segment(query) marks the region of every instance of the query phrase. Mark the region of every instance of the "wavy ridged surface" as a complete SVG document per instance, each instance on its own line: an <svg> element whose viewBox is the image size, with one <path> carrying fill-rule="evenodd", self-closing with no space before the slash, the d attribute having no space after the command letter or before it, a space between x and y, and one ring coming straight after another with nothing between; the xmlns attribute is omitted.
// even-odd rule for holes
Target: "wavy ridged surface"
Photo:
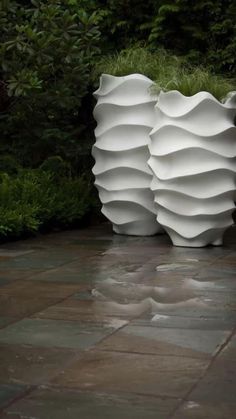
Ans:
<svg viewBox="0 0 236 419"><path fill-rule="evenodd" d="M112 222L114 231L119 234L142 235L154 235L162 230L156 219L156 212L153 193L150 189L152 174L147 164L150 156L148 146L150 140L149 134L154 125L155 119L154 105L156 100L149 94L149 88L152 83L147 77L138 74L122 77L116 77L105 74L101 76L99 89L93 94L97 99L97 104L94 110L94 116L97 122L97 126L95 130L96 141L92 153L96 162L93 171L95 178L95 184L99 192L99 196L103 205L102 210L103 214Z"/></svg>
<svg viewBox="0 0 236 419"><path fill-rule="evenodd" d="M209 244L221 245L224 231L233 224L232 214L235 208L236 186L236 129L234 122L236 111L235 94L229 96L225 103L220 103L210 94L206 92L201 92L191 97L186 97L176 91L161 93L156 106L156 124L150 135L151 143L149 147L151 156L148 163L154 175L151 188L154 193L158 213L157 220L165 228L175 246L201 247Z"/></svg>

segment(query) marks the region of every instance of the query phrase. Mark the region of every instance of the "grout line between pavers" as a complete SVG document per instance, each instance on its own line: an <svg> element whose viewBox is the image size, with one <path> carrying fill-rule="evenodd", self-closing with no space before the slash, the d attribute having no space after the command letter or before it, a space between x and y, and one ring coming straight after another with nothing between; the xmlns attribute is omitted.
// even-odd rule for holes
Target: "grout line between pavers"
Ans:
<svg viewBox="0 0 236 419"><path fill-rule="evenodd" d="M203 372L199 378L193 385L183 398L181 402L177 408L175 408L171 415L168 419L172 419L177 411L184 405L184 403L188 401L189 397L201 381L206 375L212 366L214 362L218 356L227 345L228 344L235 333L236 331L236 326L225 340L219 348L215 353L211 359L207 367Z"/></svg>
<svg viewBox="0 0 236 419"><path fill-rule="evenodd" d="M82 349L82 350L78 348L79 352L75 354L76 348L56 347L53 348L56 349L68 349L72 351L73 354L74 352L74 357L73 355L69 361L64 364L62 370L66 369L76 361L78 360L90 351L94 350L96 348L96 344L95 344L90 347L86 349ZM45 384L40 384L40 386L46 385L50 385L51 380L54 380L56 377L61 375L61 371L59 372L57 372L50 377L46 382ZM125 325L117 329L115 329L111 334L107 335L110 336L120 329L121 328L125 326ZM106 336L99 341L99 343L106 338ZM27 346L35 347L35 345L29 345ZM57 387L55 386L55 388L59 388Z"/></svg>
<svg viewBox="0 0 236 419"><path fill-rule="evenodd" d="M51 268L43 270L39 273L38 273L34 276L32 276L32 275L28 277L27 275L27 278L28 280L35 277L36 276L37 278L37 276L47 272L52 272L50 271L56 270L62 267L70 264L74 262L78 259L78 256L77 256L74 258L69 262L66 262L59 265L55 267L55 266ZM56 285L57 281L51 281L43 280L43 282L55 282Z"/></svg>
<svg viewBox="0 0 236 419"><path fill-rule="evenodd" d="M235 327L230 334L225 340L219 347L214 356L214 361L218 356L228 344L236 332L236 327Z"/></svg>
<svg viewBox="0 0 236 419"><path fill-rule="evenodd" d="M70 387L55 385L40 385L39 388L43 389L56 390L70 392L90 394L98 394L117 395L121 395L138 396L150 398L155 398L160 399L160 398L172 400L182 400L181 396L172 396L168 394L162 394L146 393L138 392L122 391L116 390L111 392L106 390L100 391L102 390L98 391L95 387L94 389L90 388L89 390L81 387Z"/></svg>
<svg viewBox="0 0 236 419"><path fill-rule="evenodd" d="M90 347L86 349L82 350L80 350L79 354L77 354L65 365L65 369L67 368L75 362L75 361L80 359L83 355L92 351L95 349L97 349L96 346L97 345L104 341L107 338L113 335L128 325L130 321L129 319L126 324L123 325L116 329L108 335L106 336ZM48 383L52 382L51 381L62 373L58 372L56 374L49 378Z"/></svg>
<svg viewBox="0 0 236 419"><path fill-rule="evenodd" d="M25 319L34 319L33 315L37 315L36 314L41 312L42 310L38 311L34 311L26 316L20 317L18 319L14 319L13 321L2 327L0 327L0 330L7 328L9 326L11 326L16 323ZM47 310L48 308L56 305L61 303L67 299L68 298L70 298L75 294L77 293L73 292L67 296L60 299L51 304L46 305L43 309L43 310ZM39 319L43 320L44 319L38 318ZM34 318L37 319L37 318L38 317ZM56 320L58 319L53 319ZM47 320L46 318L45 320Z"/></svg>
<svg viewBox="0 0 236 419"><path fill-rule="evenodd" d="M39 387L38 385L32 386L33 385L29 385L29 388L28 388L17 396L4 404L0 409L0 415L5 412L3 411L8 408L16 402L20 400L25 398L26 397Z"/></svg>
<svg viewBox="0 0 236 419"><path fill-rule="evenodd" d="M122 354L137 355L146 356L163 357L172 358L170 357L182 358L186 358L200 360L210 360L210 356L201 356L187 355L169 354L162 353L146 352L130 351L126 350L122 350L102 348L96 348L97 351L102 352L115 353ZM100 343L101 342L96 343L99 345ZM107 338L109 337L108 335Z"/></svg>

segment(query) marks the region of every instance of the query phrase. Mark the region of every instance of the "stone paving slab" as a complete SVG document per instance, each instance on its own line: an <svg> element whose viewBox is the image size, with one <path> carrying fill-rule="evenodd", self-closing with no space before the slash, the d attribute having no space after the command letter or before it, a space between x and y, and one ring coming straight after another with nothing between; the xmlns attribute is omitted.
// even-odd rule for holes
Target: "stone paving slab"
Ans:
<svg viewBox="0 0 236 419"><path fill-rule="evenodd" d="M214 330L201 330L161 328L156 328L145 326L131 325L133 326L126 326L112 336L108 338L98 345L98 349L117 351L146 353L162 355L167 355L186 356L200 358L208 358L212 357L225 341L231 332Z"/></svg>
<svg viewBox="0 0 236 419"><path fill-rule="evenodd" d="M43 389L31 394L25 399L15 403L6 410L8 414L7 418L15 418L17 414L20 418L29 419L90 419L94 418L99 419L135 419L158 419L156 418L166 419L178 403L178 400L173 399L146 397L142 396L126 395L121 394L117 395L98 393L86 393L62 391L54 389Z"/></svg>
<svg viewBox="0 0 236 419"><path fill-rule="evenodd" d="M235 316L225 316L220 318L202 317L182 317L173 315L151 314L149 313L141 318L134 319L129 323L132 325L145 326L161 328L168 329L190 329L193 331L197 330L214 331L232 331L235 326Z"/></svg>
<svg viewBox="0 0 236 419"><path fill-rule="evenodd" d="M16 269L7 267L3 268L0 262L0 281L7 283L20 279L25 279L28 277L33 277L39 273L42 272L43 269L30 269L32 268L27 269L27 267L24 269ZM5 285L3 282L1 285Z"/></svg>
<svg viewBox="0 0 236 419"><path fill-rule="evenodd" d="M26 344L41 347L71 348L83 350L93 346L115 330L115 327L95 324L80 324L63 320L54 321L56 320L30 319L24 319L14 324L8 326L5 328L0 330L0 343L17 344ZM117 327L120 325L117 321Z"/></svg>
<svg viewBox="0 0 236 419"><path fill-rule="evenodd" d="M171 419L234 419L236 410L236 403L229 403L231 404L222 403L218 401L217 404L213 403L214 404L206 403L201 403L193 401L189 401L184 404L174 415Z"/></svg>
<svg viewBox="0 0 236 419"><path fill-rule="evenodd" d="M91 419L95 418L153 419L234 419L236 410L236 334L236 227L229 229L225 236L225 246L200 249L172 247L166 235L150 237L130 237L113 235L109 223L82 230L54 233L0 246L0 419Z"/></svg>
<svg viewBox="0 0 236 419"><path fill-rule="evenodd" d="M131 319L141 315L143 313L148 310L149 306L148 302L141 304L128 304L124 305L111 301L91 301L87 300L83 301L71 298L56 305L52 306L45 310L37 313L36 317L40 318L59 319L63 318L67 320L76 320L81 321L83 317L88 315L92 318L101 318L101 320L103 316L108 316L117 317L125 319Z"/></svg>
<svg viewBox="0 0 236 419"><path fill-rule="evenodd" d="M0 316L5 317L24 318L22 317L29 316L34 313L47 307L55 301L55 299L48 298L44 298L38 299L36 294L33 296L27 296L23 297L4 295L0 295Z"/></svg>
<svg viewBox="0 0 236 419"><path fill-rule="evenodd" d="M201 401L215 403L219 402L230 403L236 403L236 362L230 359L229 360L223 359L218 358L214 361L211 367L207 372L205 376L199 381L198 385L191 394L191 398L196 401Z"/></svg>
<svg viewBox="0 0 236 419"><path fill-rule="evenodd" d="M51 348L34 347L23 345L1 344L0 347L1 358L0 365L0 375L2 382L6 383L24 385L33 385L33 386L45 383L52 377L59 373L69 363L74 359L79 356L78 350L61 349Z"/></svg>
<svg viewBox="0 0 236 419"><path fill-rule="evenodd" d="M87 289L87 286L69 284L65 283L61 283L56 287L51 283L43 283L39 281L35 283L32 281L17 280L2 287L0 291L0 315L3 318L21 318L32 315L34 313L60 301L65 298L80 290Z"/></svg>
<svg viewBox="0 0 236 419"><path fill-rule="evenodd" d="M225 345L220 354L220 359L232 359L232 361L236 362L236 332L231 338L227 345Z"/></svg>
<svg viewBox="0 0 236 419"><path fill-rule="evenodd" d="M3 328L8 325L15 322L16 320L17 322L17 318L9 317L0 317L0 328Z"/></svg>
<svg viewBox="0 0 236 419"><path fill-rule="evenodd" d="M84 261L69 263L60 267L53 269L47 270L31 277L28 278L32 280L51 282L61 282L81 284L90 283L101 280L111 277L116 277L136 270L141 265L128 262L119 262L115 263L113 259L112 265L109 261L107 262L99 262L99 260L95 262L88 260L87 263Z"/></svg>
<svg viewBox="0 0 236 419"><path fill-rule="evenodd" d="M114 393L119 392L146 394L160 396L166 396L179 398L184 396L197 381L208 366L208 360L171 356L157 356L142 354L138 354L111 352L93 350L83 356L75 362L60 375L51 382L55 385L62 386L69 388L87 389Z"/></svg>
<svg viewBox="0 0 236 419"><path fill-rule="evenodd" d="M1 288L1 295L13 296L18 297L32 297L36 295L39 298L46 298L44 299L52 298L52 302L62 299L79 292L82 290L87 290L88 286L84 286L67 283L58 283L55 289L55 284L50 283L46 283L38 281L37 282L26 280L18 280L5 286Z"/></svg>
<svg viewBox="0 0 236 419"><path fill-rule="evenodd" d="M0 383L0 409L1 409L8 405L13 400L22 396L27 392L28 388L28 386L20 384L13 384L15 383L8 384Z"/></svg>

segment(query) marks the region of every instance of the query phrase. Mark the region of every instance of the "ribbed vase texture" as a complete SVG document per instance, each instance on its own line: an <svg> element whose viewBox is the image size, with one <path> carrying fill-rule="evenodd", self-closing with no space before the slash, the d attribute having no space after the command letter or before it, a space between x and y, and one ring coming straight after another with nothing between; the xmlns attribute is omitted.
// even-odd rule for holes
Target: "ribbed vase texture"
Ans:
<svg viewBox="0 0 236 419"><path fill-rule="evenodd" d="M156 124L150 135L151 139L149 165L154 175L151 188L155 195L155 201L157 205L157 220L165 229L169 235L174 245L200 247L210 244L221 245L224 231L233 224L232 214L235 208L236 172L236 128L234 124L235 114L235 96L230 98L224 103L220 102L207 92L201 92L188 98L175 90L167 93L161 92L156 107Z"/></svg>
<svg viewBox="0 0 236 419"><path fill-rule="evenodd" d="M150 188L152 174L147 162L150 156L148 146L150 140L149 134L155 123L155 112L154 107L156 100L149 91L152 81L146 77L138 74L134 74L123 77L119 77L103 74L100 79L100 87L93 95L98 99L94 111L94 116L97 122L97 126L95 131L96 141L92 153L96 163L92 170L95 176L95 184L99 192L99 196L102 203L102 213L112 222L114 231L119 234L138 235L153 235L158 233L161 229L156 219L156 210L154 204L154 195Z"/></svg>

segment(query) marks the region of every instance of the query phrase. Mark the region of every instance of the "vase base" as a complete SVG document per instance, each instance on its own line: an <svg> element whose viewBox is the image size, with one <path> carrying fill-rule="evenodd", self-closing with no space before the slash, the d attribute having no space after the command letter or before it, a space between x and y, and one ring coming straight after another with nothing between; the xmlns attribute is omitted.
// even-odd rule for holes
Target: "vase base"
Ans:
<svg viewBox="0 0 236 419"><path fill-rule="evenodd" d="M136 221L128 223L126 223L122 225L113 224L113 231L117 234L123 235L140 236L153 236L157 234L164 234L164 230L163 229L156 221L157 220L143 220L143 222L141 221Z"/></svg>
<svg viewBox="0 0 236 419"><path fill-rule="evenodd" d="M183 237L179 234L172 230L168 228L165 228L172 241L173 245L179 247L188 247L199 248L209 246L222 246L223 244L223 235L225 231L225 227L224 229L218 229L204 232L200 235L194 238L187 238Z"/></svg>

